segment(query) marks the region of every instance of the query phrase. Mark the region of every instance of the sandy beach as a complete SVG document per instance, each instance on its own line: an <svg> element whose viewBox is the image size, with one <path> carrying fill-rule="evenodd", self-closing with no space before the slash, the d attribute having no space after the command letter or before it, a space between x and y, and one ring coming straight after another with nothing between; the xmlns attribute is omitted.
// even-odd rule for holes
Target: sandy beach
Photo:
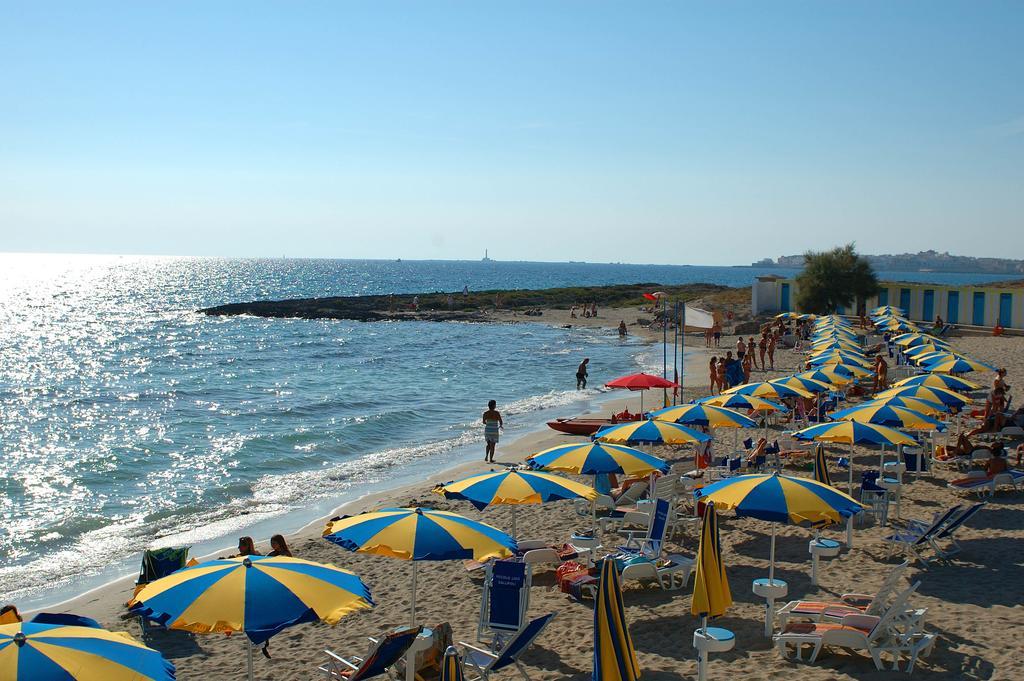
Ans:
<svg viewBox="0 0 1024 681"><path fill-rule="evenodd" d="M908 569L907 578L921 583L914 605L928 608L927 624L940 638L931 656L918 662L917 676L939 679L1020 679L1024 667L1009 636L1024 622L1024 609L1017 594L1024 572L1019 549L1024 543L1024 517L1019 496L1002 492L958 535L965 550L950 563ZM256 658L256 678L288 680L315 678L325 647L343 654L363 654L367 638L408 620L410 563L348 552L321 539L322 523L316 522L288 538L295 556L345 567L360 575L370 587L378 607L345 618L337 627L309 623L288 629L271 640L272 659ZM752 579L767 576L769 525L724 514L720 525L724 557L735 603L718 623L737 634L735 650L711 657L709 679L789 678L794 672L809 680L894 678L894 672L876 672L867 655L840 651L822 655L814 666L781 659L762 634L764 603L749 590ZM697 671L691 640L697 621L689 612L692 581L685 590L669 592L628 583L625 595L626 613L645 679L690 679ZM809 585L808 531L794 527L778 527L777 575L789 583L789 598L829 599L847 591L872 592L899 559L888 559L881 537L892 530L869 523L856 531L854 549L822 563L819 588ZM534 575L529 614L559 613L523 660L532 679L590 679L592 651L592 608L589 602L575 602L554 588L554 570L541 567ZM422 623L450 622L457 640L474 641L482 582L456 561L420 565L418 611ZM218 635L192 637L169 631L149 640L177 665L179 680L241 678L244 673L243 638ZM478 512L466 502L448 501L430 492L435 484L493 467L481 461L439 474L416 485L368 497L338 509L338 514L396 505L423 504L477 518L507 530L512 516L507 506ZM121 580L53 609L95 617L106 627L142 634L135 618L124 618L132 580ZM588 526L568 502L518 508L520 538L564 542L574 529ZM962 500L945 486L955 473L937 469L904 486L903 518L923 518ZM1024 338L964 337L953 340L957 348L980 359L1007 367L1011 386L1024 374ZM574 439L548 430L498 444L498 464L518 463L528 454ZM755 372L754 380L793 372L802 356L790 350L779 350L774 373ZM681 472L693 468L691 449L655 448ZM692 532L668 550L693 556L699 539ZM603 413L640 406L638 395L607 403ZM877 462L877 452L858 448L854 460L857 470ZM687 386L685 400L707 394L706 377ZM604 319L578 321L617 326L620 316L611 315ZM721 350L734 347L735 337L724 337ZM703 338L690 336L698 346L703 354ZM262 551L267 549L266 538L259 538ZM840 531L825 532L840 539Z"/></svg>

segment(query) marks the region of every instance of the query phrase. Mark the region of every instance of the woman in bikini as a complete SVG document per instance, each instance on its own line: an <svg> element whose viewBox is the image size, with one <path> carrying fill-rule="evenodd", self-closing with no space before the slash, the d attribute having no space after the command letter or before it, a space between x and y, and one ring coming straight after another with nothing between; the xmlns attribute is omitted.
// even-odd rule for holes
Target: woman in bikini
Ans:
<svg viewBox="0 0 1024 681"><path fill-rule="evenodd" d="M494 463L495 449L499 439L499 429L503 428L503 421L500 412L496 410L496 401L491 399L488 403L488 410L483 413L482 420L484 425L485 449L485 462Z"/></svg>
<svg viewBox="0 0 1024 681"><path fill-rule="evenodd" d="M767 329L762 332L761 338L758 343L758 349L760 357L760 365L762 371L766 371L767 364L766 363L766 355L768 344L768 331Z"/></svg>
<svg viewBox="0 0 1024 681"><path fill-rule="evenodd" d="M710 389L712 395L717 394L719 382L717 365L718 363L718 356L713 356L710 361L709 369Z"/></svg>
<svg viewBox="0 0 1024 681"><path fill-rule="evenodd" d="M779 337L777 333L772 333L768 339L767 344L767 351L771 371L774 370L774 354L778 338Z"/></svg>

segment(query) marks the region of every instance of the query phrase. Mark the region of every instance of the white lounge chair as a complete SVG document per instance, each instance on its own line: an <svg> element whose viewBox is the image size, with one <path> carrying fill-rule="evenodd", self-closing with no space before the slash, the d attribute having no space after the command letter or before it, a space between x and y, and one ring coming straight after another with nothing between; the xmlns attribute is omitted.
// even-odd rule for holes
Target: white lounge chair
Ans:
<svg viewBox="0 0 1024 681"><path fill-rule="evenodd" d="M916 621L906 623L907 630L900 632L894 628L898 618L904 615L909 597L920 586L920 581L900 594L882 616L858 614L845 615L839 622L792 622L772 638L781 656L787 657L789 648L793 647L796 660L802 660L802 647L807 646L813 647L807 662L813 663L823 648L833 646L868 651L878 671L884 670L882 654L893 649L899 641L899 635L907 636L919 633L923 611Z"/></svg>
<svg viewBox="0 0 1024 681"><path fill-rule="evenodd" d="M909 559L887 572L882 583L874 594L854 593L846 593L841 595L837 602L797 600L791 601L776 611L780 627L784 627L789 618L811 619L815 621L841 619L843 615L860 613L870 615L879 615L887 608L902 575L910 564Z"/></svg>

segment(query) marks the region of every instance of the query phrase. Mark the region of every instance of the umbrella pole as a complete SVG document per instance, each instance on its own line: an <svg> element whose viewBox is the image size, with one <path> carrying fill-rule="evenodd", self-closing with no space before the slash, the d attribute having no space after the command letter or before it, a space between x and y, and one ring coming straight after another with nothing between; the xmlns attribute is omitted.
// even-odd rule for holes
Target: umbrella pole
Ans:
<svg viewBox="0 0 1024 681"><path fill-rule="evenodd" d="M848 465L848 495L852 497L853 475L853 464L854 444L851 440L850 447L850 455Z"/></svg>
<svg viewBox="0 0 1024 681"><path fill-rule="evenodd" d="M247 669L248 681L254 681L254 670L253 647L252 642L246 637L247 657Z"/></svg>
<svg viewBox="0 0 1024 681"><path fill-rule="evenodd" d="M416 602L417 580L417 564L415 560L412 561L412 586L411 609L411 624L415 627L416 619Z"/></svg>
<svg viewBox="0 0 1024 681"><path fill-rule="evenodd" d="M512 512L512 535L513 539L517 539L517 524L516 519L517 521L516 514L517 507L514 503L511 510Z"/></svg>
<svg viewBox="0 0 1024 681"><path fill-rule="evenodd" d="M775 561L776 545L775 524L774 521L771 525L770 561L769 582L773 582L774 580Z"/></svg>
<svg viewBox="0 0 1024 681"><path fill-rule="evenodd" d="M707 653L706 648L702 647L698 649L698 681L705 681L706 677ZM707 630L707 615L701 617L701 628L704 635L706 636Z"/></svg>

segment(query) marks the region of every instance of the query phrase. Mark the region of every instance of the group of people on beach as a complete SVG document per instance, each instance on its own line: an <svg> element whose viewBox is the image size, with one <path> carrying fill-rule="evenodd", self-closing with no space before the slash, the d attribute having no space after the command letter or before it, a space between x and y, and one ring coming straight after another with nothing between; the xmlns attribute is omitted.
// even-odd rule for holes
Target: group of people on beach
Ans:
<svg viewBox="0 0 1024 681"><path fill-rule="evenodd" d="M596 302L588 304L584 303L582 307L582 317L587 318L596 318L598 315ZM577 304L574 303L571 307L570 312L570 318L577 318Z"/></svg>
<svg viewBox="0 0 1024 681"><path fill-rule="evenodd" d="M271 551L264 555L268 557L276 557L281 556L288 557L292 557L292 554L283 535L279 534L275 534L270 539ZM244 536L239 538L238 545L238 553L228 557L232 558L248 556L263 556L264 554L257 550L254 539L249 536Z"/></svg>
<svg viewBox="0 0 1024 681"><path fill-rule="evenodd" d="M732 387L750 382L751 372L758 367L763 371L774 370L774 361L775 353L781 334L778 329L769 325L762 329L760 339L755 343L754 336L748 336L745 340L742 335L737 338L735 358L732 351L727 351L725 357L712 356L709 366L709 380L712 394L717 394Z"/></svg>

